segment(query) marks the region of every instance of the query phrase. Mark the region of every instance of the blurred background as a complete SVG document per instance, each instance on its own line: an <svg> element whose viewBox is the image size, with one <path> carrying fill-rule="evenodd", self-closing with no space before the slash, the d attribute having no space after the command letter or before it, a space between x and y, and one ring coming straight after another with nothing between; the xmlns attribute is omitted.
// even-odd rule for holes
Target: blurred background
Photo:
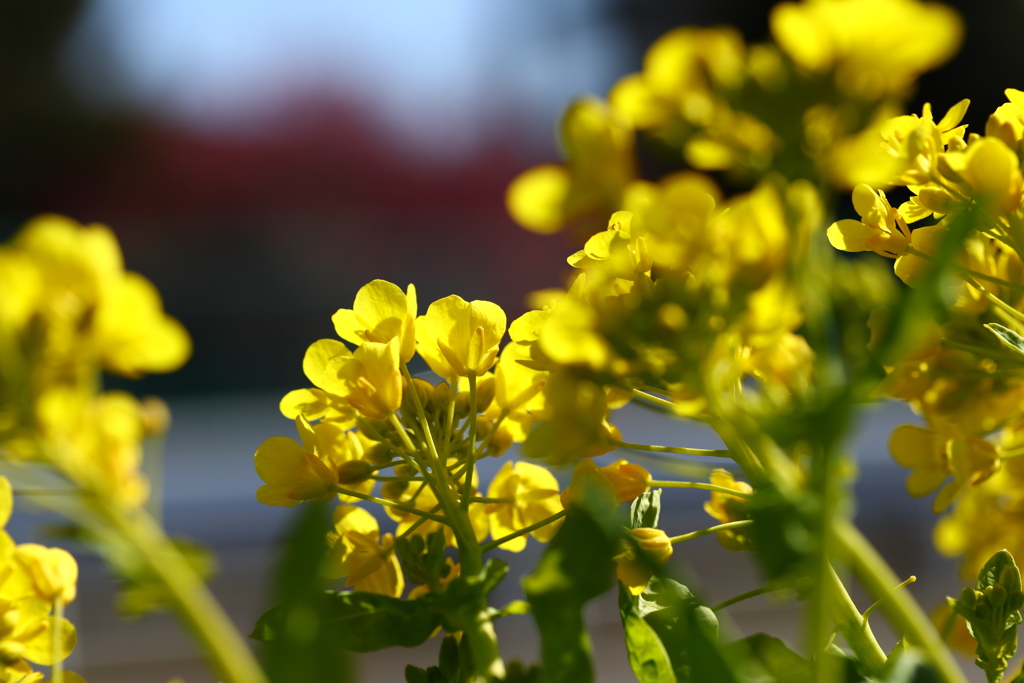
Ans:
<svg viewBox="0 0 1024 683"><path fill-rule="evenodd" d="M291 513L257 505L251 455L262 439L293 430L275 407L285 391L307 384L299 364L308 343L334 334L329 315L350 303L358 287L376 277L417 285L423 305L451 293L498 302L513 319L523 311L526 292L559 284L574 245L561 237L540 237L517 229L503 211L503 191L513 176L533 164L560 159L553 131L561 111L573 95L603 94L618 77L639 68L645 47L665 31L680 24L734 24L752 41L767 38L768 0L506 0L476 1L201 0L7 0L0 5L0 239L39 211L110 224L122 242L127 266L151 278L163 294L167 310L186 324L195 341L195 356L181 372L132 384L130 390L167 397L178 420L166 446L165 503L168 528L213 545L222 561L215 587L246 632L263 609L263 589L272 549ZM112 619L113 588L97 561L85 558L81 599L72 615L81 632L76 668L94 681L163 681L178 673L191 683L211 680L171 621L155 617L125 625ZM902 495L903 472L890 462L884 445L889 429L912 415L888 406L872 417L858 448L869 487L858 518L900 571L935 577L917 588L927 607L958 585L954 563L938 559L929 547L930 505ZM977 131L1009 87L1024 87L1024 61L1019 53L1024 4L1019 0L953 1L967 20L966 42L957 60L924 78L911 109L931 101L940 113L963 96L973 99L966 121ZM752 588L756 578L744 559L703 540L689 564L717 567L707 589L716 600ZM594 609L599 638L607 630L601 681L630 680L613 607ZM678 525L706 526L698 497L678 495ZM528 622L520 616L508 639L528 661L537 658ZM398 663L371 657L362 662L366 674L400 677ZM678 442L709 437L653 424ZM630 413L622 418L626 428L646 418ZM437 644L429 643L420 663L431 660ZM798 623L779 627L796 637ZM18 522L27 534L34 521Z"/></svg>

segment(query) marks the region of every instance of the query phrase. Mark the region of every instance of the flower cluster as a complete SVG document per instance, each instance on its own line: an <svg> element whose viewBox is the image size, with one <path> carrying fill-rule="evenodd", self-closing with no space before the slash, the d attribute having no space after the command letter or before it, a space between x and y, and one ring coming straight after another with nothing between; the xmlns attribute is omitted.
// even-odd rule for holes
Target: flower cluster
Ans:
<svg viewBox="0 0 1024 683"><path fill-rule="evenodd" d="M531 357L534 333L540 323L533 312L507 326L511 341L501 348L507 325L505 313L496 304L450 296L433 303L419 316L415 287L405 290L378 279L359 289L352 308L339 310L332 317L340 340L322 339L309 346L301 366L313 386L289 392L280 403L282 413L296 422L300 441L272 436L255 453L256 472L265 483L256 493L262 503L281 506L339 498L326 574L360 590L400 597L407 587L391 533L381 534L377 519L354 502L379 502L396 524L397 539L443 532L446 544L460 548L460 556L492 537L492 546L515 552L525 549L527 533L542 542L552 538L572 497L572 487L563 492L549 469L526 461L504 463L481 496L476 464L483 457L497 457L545 426L541 421L562 410L577 415L578 396L542 390L551 381L550 372ZM632 500L646 489L647 471L622 462L605 478L621 487L620 503ZM408 364L417 354L440 379L436 384L411 375ZM458 573L457 569L410 591L410 597L443 587ZM594 449L588 437L580 437L578 458L605 452L614 446ZM607 401L604 392L594 398L599 421L605 418Z"/></svg>

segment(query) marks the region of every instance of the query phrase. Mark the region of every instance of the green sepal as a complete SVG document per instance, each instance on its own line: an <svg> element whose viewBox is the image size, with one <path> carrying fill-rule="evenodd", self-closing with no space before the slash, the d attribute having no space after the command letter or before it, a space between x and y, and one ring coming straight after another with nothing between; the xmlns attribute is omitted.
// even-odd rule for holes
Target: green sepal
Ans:
<svg viewBox="0 0 1024 683"><path fill-rule="evenodd" d="M644 528L657 528L660 514L661 497L662 489L654 489L645 492L633 501L629 510L628 525L629 529Z"/></svg>

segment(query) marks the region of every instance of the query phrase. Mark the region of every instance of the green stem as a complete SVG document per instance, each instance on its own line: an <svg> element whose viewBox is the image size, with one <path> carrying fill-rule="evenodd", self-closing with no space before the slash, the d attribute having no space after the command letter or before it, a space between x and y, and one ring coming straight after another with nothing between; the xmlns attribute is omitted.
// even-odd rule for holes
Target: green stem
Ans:
<svg viewBox="0 0 1024 683"><path fill-rule="evenodd" d="M902 630L907 641L924 649L932 660L945 683L968 683L966 678L933 626L930 619L907 591L892 592L891 586L896 585L899 579L870 542L848 521L837 521L835 537L837 544L847 557L854 572L869 591L877 597L888 597L880 607L896 628Z"/></svg>
<svg viewBox="0 0 1024 683"><path fill-rule="evenodd" d="M100 503L98 510L108 522L137 553L164 585L172 599L179 615L209 656L218 675L227 683L267 683L266 677L249 647L221 607L209 592L203 581L151 517L141 510L130 515L122 509Z"/></svg>
<svg viewBox="0 0 1024 683"><path fill-rule="evenodd" d="M552 523L562 518L567 514L567 510L562 510L536 523L523 528L505 536L480 546L481 551L485 553L497 548L509 541L522 536Z"/></svg>
<svg viewBox="0 0 1024 683"><path fill-rule="evenodd" d="M860 613L839 577L831 566L829 565L823 576L825 583L823 591L830 615L836 626L867 671L873 675L882 672L888 658L878 643L869 625Z"/></svg>
<svg viewBox="0 0 1024 683"><path fill-rule="evenodd" d="M671 401L634 388L630 392L636 397L651 403L675 411L675 404Z"/></svg>
<svg viewBox="0 0 1024 683"><path fill-rule="evenodd" d="M619 441L613 439L611 442L618 447L641 451L694 455L731 458L733 455L731 451L718 449L704 449L638 444Z"/></svg>
<svg viewBox="0 0 1024 683"><path fill-rule="evenodd" d="M877 599L863 614L863 622L866 624L871 615L884 601L885 597ZM916 581L917 580L916 576L912 575L910 577L892 589L894 591Z"/></svg>
<svg viewBox="0 0 1024 683"><path fill-rule="evenodd" d="M59 593L56 597L53 604L54 612L52 619L52 654L51 683L64 683L63 666L63 632L64 602L63 595Z"/></svg>
<svg viewBox="0 0 1024 683"><path fill-rule="evenodd" d="M669 538L670 543L674 544L698 538L709 534L732 529L747 527L753 525L753 520L738 520L717 525L678 536Z"/></svg>
<svg viewBox="0 0 1024 683"><path fill-rule="evenodd" d="M351 490L340 486L335 485L330 488L333 492L353 497L370 502L376 503L386 507L390 507L407 513L415 515L444 524L449 525L451 521L442 516L434 515L411 506L398 503L385 499Z"/></svg>
<svg viewBox="0 0 1024 683"><path fill-rule="evenodd" d="M468 374L468 378L470 394L469 430L467 464L464 483L462 491L462 504L463 510L468 510L470 502L472 487L472 479L475 463L477 408L477 390L476 373L471 370Z"/></svg>
<svg viewBox="0 0 1024 683"><path fill-rule="evenodd" d="M951 263L946 266L960 273L1002 286L1018 291L1024 291L1024 285L1007 281L999 278L975 271L965 267ZM904 252L908 254L914 255L933 263L937 263L940 261L935 257L908 246Z"/></svg>
<svg viewBox="0 0 1024 683"><path fill-rule="evenodd" d="M474 496L470 498L470 502L477 503L514 503L516 499L513 497L490 497Z"/></svg>
<svg viewBox="0 0 1024 683"><path fill-rule="evenodd" d="M721 603L711 608L714 613L733 605L751 598L770 593L784 590L788 587L774 587L765 586L740 594Z"/></svg>
<svg viewBox="0 0 1024 683"><path fill-rule="evenodd" d="M712 491L747 499L752 498L755 494L736 490L721 486L700 482L683 482L652 480L647 481L648 487L653 488L659 487L666 488L679 488L696 489Z"/></svg>
<svg viewBox="0 0 1024 683"><path fill-rule="evenodd" d="M405 538L412 534L417 529L428 521L428 518L424 517L420 517L407 528L398 538ZM441 510L441 505L437 505L427 512L432 514Z"/></svg>

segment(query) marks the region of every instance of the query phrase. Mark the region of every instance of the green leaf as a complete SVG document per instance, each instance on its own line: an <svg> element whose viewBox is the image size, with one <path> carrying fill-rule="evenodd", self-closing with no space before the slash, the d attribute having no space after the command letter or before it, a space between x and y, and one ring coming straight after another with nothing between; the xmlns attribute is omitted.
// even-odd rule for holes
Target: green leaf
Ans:
<svg viewBox="0 0 1024 683"><path fill-rule="evenodd" d="M629 663L635 675L640 683L676 683L677 679L672 662L660 638L654 630L637 612L635 600L624 586L619 584L619 602Z"/></svg>
<svg viewBox="0 0 1024 683"><path fill-rule="evenodd" d="M790 683L803 683L811 680L811 666L809 661L793 651L781 640L763 633L758 633L725 645L722 649L731 660L740 661L758 671L753 671L751 677L755 678L762 672L781 682Z"/></svg>
<svg viewBox="0 0 1024 683"><path fill-rule="evenodd" d="M628 524L630 529L641 528L657 528L660 512L661 489L654 489L646 492L633 501L630 507Z"/></svg>
<svg viewBox="0 0 1024 683"><path fill-rule="evenodd" d="M988 323L983 326L993 333L1004 347L1019 355L1024 356L1024 337L1012 330L1004 326L997 323Z"/></svg>
<svg viewBox="0 0 1024 683"><path fill-rule="evenodd" d="M459 644L456 638L452 635L447 635L442 641L441 647L439 653L439 663L438 668L444 676L446 680L455 683L459 680L460 671L459 648Z"/></svg>
<svg viewBox="0 0 1024 683"><path fill-rule="evenodd" d="M338 640L326 625L318 607L323 586L320 568L327 550L325 536L330 526L330 514L325 505L307 504L302 507L282 552L273 582L276 608L258 621L253 637L267 642L265 665L272 683L339 683L352 680L347 658L342 648L344 641ZM274 638L257 636L272 631ZM272 627L267 621L270 614L274 614Z"/></svg>
<svg viewBox="0 0 1024 683"><path fill-rule="evenodd" d="M996 585L999 581L1002 572L1005 567L1016 567L1013 557L1006 549L1000 550L993 554L985 564L979 573L976 586L977 590L984 591L987 587Z"/></svg>
<svg viewBox="0 0 1024 683"><path fill-rule="evenodd" d="M428 674L426 670L410 664L405 667L405 677L406 683L429 683Z"/></svg>
<svg viewBox="0 0 1024 683"><path fill-rule="evenodd" d="M920 655L916 652L909 650L896 660L888 674L884 678L882 683L940 683L942 679L932 666Z"/></svg>
<svg viewBox="0 0 1024 683"><path fill-rule="evenodd" d="M586 602L605 592L612 586L614 571L613 553L614 545L600 524L585 510L573 505L559 530L549 544L532 574L522 582L541 636L543 682L548 683L585 683L593 679L590 639L584 627L582 610Z"/></svg>
<svg viewBox="0 0 1024 683"><path fill-rule="evenodd" d="M311 613L319 619L319 626L327 633L330 641L347 650L358 652L367 652L395 646L413 647L427 640L442 623L442 615L431 595L408 601L371 593L325 591L320 595L318 603ZM286 633L290 625L282 608L274 608L259 619L251 637L266 642L279 641Z"/></svg>

